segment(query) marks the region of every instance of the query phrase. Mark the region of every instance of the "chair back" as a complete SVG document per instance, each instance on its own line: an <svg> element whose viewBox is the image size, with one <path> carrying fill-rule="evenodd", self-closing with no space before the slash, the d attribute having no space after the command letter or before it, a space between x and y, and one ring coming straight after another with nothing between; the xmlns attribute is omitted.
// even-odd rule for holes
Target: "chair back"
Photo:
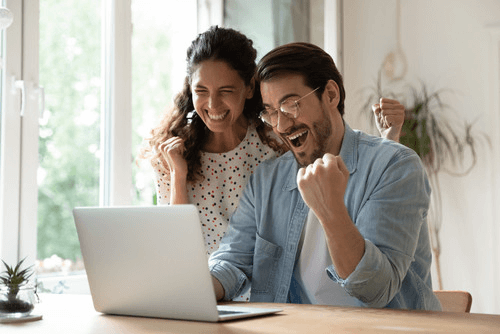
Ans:
<svg viewBox="0 0 500 334"><path fill-rule="evenodd" d="M471 306L472 302L472 297L470 293L466 291L462 291L440 290L435 290L434 292L440 302L442 306L442 311L447 312L461 312L470 313Z"/></svg>

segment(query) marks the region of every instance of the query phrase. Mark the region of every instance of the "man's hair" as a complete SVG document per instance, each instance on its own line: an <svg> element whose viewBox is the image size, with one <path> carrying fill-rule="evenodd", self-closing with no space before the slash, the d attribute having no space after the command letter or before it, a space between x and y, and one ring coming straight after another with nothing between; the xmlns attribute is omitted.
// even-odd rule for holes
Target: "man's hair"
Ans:
<svg viewBox="0 0 500 334"><path fill-rule="evenodd" d="M257 66L256 79L259 83L271 80L272 78L282 74L291 73L299 74L303 76L307 86L313 89L320 87L316 92L319 99L323 93L328 80L334 80L337 84L339 88L340 97L338 109L342 116L344 112L345 89L344 89L342 77L335 64L331 56L318 46L309 43L297 42L283 45L276 48L269 52L262 58Z"/></svg>

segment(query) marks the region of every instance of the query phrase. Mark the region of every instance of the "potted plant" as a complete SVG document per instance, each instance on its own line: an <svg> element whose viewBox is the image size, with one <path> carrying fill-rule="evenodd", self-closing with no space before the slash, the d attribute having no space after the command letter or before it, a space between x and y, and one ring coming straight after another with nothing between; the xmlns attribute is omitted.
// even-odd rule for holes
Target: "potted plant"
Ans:
<svg viewBox="0 0 500 334"><path fill-rule="evenodd" d="M0 316L9 317L21 317L29 315L33 311L35 302L36 291L34 286L29 284L29 279L33 273L32 266L30 266L21 270L21 267L25 259L21 259L16 266L10 266L2 260L6 270L1 273L0 278Z"/></svg>
<svg viewBox="0 0 500 334"><path fill-rule="evenodd" d="M375 126L370 106L378 102L381 97L396 99L405 106L405 119L401 132L400 143L413 149L420 157L427 172L432 189L430 210L428 216L428 222L432 249L435 259L439 289L442 289L442 284L439 257L441 251L439 236L442 219L440 186L438 180L438 173L443 172L458 176L463 176L469 173L477 162L477 150L479 139L485 139L489 145L489 140L487 136L473 131L473 123L462 120L454 113L450 113L451 107L443 102L443 95L453 92L446 89L430 90L426 84L422 82L417 86L403 85L399 82L391 82L395 85L390 89L383 88L380 70L375 86L363 90L362 94L365 102L362 107L360 112L366 114L366 110L370 110L369 116L372 121L371 126Z"/></svg>

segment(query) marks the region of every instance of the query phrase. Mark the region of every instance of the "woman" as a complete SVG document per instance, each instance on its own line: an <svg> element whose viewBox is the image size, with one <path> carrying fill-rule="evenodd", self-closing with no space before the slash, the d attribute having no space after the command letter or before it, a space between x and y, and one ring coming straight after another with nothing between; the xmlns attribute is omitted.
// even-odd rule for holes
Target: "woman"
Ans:
<svg viewBox="0 0 500 334"><path fill-rule="evenodd" d="M281 143L272 137L272 130L258 119L258 111L261 105L259 93L254 81L256 51L251 40L233 29L214 27L199 35L192 43L187 52L187 75L183 89L175 98L175 107L166 113L159 126L153 129L146 155L150 158L156 174L158 204L179 204L192 203L198 207L202 223L208 254L215 250L226 229L229 218L236 207L247 179L255 167L264 160L277 156L285 151Z"/></svg>
<svg viewBox="0 0 500 334"><path fill-rule="evenodd" d="M263 109L260 98L259 87L255 85L254 76L257 53L251 40L236 30L214 26L198 36L187 50L187 73L183 89L175 98L175 108L166 113L159 126L152 130L148 148L143 152L143 156L150 158L155 171L158 204L195 204L199 210L207 255L216 250L227 228L231 216L238 204L242 191L254 169L263 161L281 155L287 149L273 134L272 129L259 119L259 111ZM389 138L398 140L405 108L396 101L383 99L381 104L373 107L379 131Z"/></svg>

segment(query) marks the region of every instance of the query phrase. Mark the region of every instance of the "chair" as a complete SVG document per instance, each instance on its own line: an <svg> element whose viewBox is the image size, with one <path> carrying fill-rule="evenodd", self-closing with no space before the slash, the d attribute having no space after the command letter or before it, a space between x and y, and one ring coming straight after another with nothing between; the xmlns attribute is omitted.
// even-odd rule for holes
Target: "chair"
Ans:
<svg viewBox="0 0 500 334"><path fill-rule="evenodd" d="M471 306L472 302L472 297L470 293L466 291L458 291L438 290L434 291L442 306L442 311L447 312L461 312L470 313Z"/></svg>

